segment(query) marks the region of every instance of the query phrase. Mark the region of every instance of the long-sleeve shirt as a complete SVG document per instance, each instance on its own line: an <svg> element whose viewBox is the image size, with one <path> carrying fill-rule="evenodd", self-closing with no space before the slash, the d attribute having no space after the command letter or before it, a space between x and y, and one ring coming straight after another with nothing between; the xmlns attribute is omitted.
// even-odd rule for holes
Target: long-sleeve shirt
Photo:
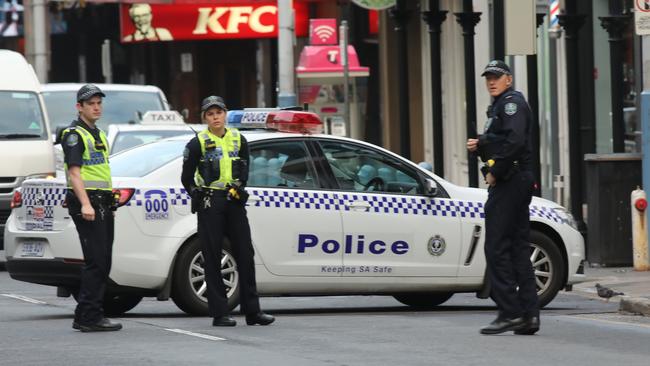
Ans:
<svg viewBox="0 0 650 366"><path fill-rule="evenodd" d="M509 89L496 98L488 110L489 119L485 129L485 133L479 136L479 153L484 161L491 159L495 162L489 169L490 173L497 179L504 178L516 161L521 170L529 170L531 162L531 139L532 113L529 106L524 97L520 92Z"/></svg>

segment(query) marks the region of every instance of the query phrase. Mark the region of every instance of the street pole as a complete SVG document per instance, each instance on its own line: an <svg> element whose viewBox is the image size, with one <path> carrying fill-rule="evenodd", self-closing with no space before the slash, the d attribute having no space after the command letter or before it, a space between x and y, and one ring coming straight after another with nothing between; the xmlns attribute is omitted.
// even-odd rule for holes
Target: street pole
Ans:
<svg viewBox="0 0 650 366"><path fill-rule="evenodd" d="M430 46L431 70L431 87L433 131L433 164L435 174L444 178L444 159L442 97L442 82L441 59L441 24L446 20L447 11L439 11L439 0L429 0L429 10L422 13L423 20L427 23L429 32Z"/></svg>
<svg viewBox="0 0 650 366"><path fill-rule="evenodd" d="M297 106L297 101L295 92L293 44L294 36L294 18L292 0L278 0L278 79L279 83L278 106L283 107Z"/></svg>
<svg viewBox="0 0 650 366"><path fill-rule="evenodd" d="M481 13L473 12L472 0L463 0L463 12L455 14L458 23L462 26L464 41L465 88L466 90L466 128L467 138L477 138L478 133L476 119L477 119L476 106L476 89L475 80L476 76L475 69L474 36L475 34L474 29L480 20ZM469 187L478 187L478 168L476 154L468 151L467 154Z"/></svg>
<svg viewBox="0 0 650 366"><path fill-rule="evenodd" d="M397 34L397 44L398 76L399 122L400 129L399 133L400 149L400 153L405 159L410 159L410 115L409 106L410 102L409 98L408 63L408 50L407 46L408 42L407 32L407 28L409 16L406 6L406 0L397 0L396 5L390 10L389 14L393 19L395 24L394 29Z"/></svg>
<svg viewBox="0 0 650 366"><path fill-rule="evenodd" d="M532 137L532 150L533 154L532 158L533 162L533 173L538 182L537 187L533 193L536 196L541 197L541 168L540 145L539 103L538 74L538 58L536 53L531 55L527 55L527 70L528 92L528 98L532 113L533 119L532 129L531 133ZM536 31L543 22L545 14L539 12L536 16ZM537 35L535 40L537 42Z"/></svg>
<svg viewBox="0 0 650 366"><path fill-rule="evenodd" d="M565 14L559 15L559 24L564 28L566 45L566 62L569 128L569 135L570 189L571 211L577 222L579 231L586 237L586 225L584 218L582 206L583 186L582 172L583 158L581 155L581 129L579 77L580 75L578 55L578 37L579 30L585 22L585 15L580 14L576 14L576 1L567 1L565 7Z"/></svg>
<svg viewBox="0 0 650 366"><path fill-rule="evenodd" d="M602 27L609 33L610 55L611 99L613 153L620 153L625 152L624 138L624 114L623 110L624 106L623 101L624 98L623 61L625 49L625 42L624 33L631 19L631 14L622 14L622 3L618 0L609 0L609 6L610 16L599 17Z"/></svg>
<svg viewBox="0 0 650 366"><path fill-rule="evenodd" d="M344 107L345 129L345 136L349 137L352 136L350 114L349 85L349 73L348 50L348 24L346 20L342 20L339 28L340 40L340 58L343 69L343 75L344 83L343 81L344 93Z"/></svg>
<svg viewBox="0 0 650 366"><path fill-rule="evenodd" d="M26 54L28 62L32 64L35 72L40 82L44 83L48 82L48 35L45 0L33 0L28 2L26 1L24 7L24 15Z"/></svg>

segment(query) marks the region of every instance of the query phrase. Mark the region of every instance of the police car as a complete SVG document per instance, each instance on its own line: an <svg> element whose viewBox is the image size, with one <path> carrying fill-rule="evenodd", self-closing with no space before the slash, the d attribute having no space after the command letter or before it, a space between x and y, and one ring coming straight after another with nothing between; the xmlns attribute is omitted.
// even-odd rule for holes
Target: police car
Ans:
<svg viewBox="0 0 650 366"><path fill-rule="evenodd" d="M296 111L273 110L269 111L230 111L227 124L240 128L250 143L251 159L247 209L252 231L259 294L269 296L368 294L391 295L404 304L420 307L432 307L443 303L455 293L468 292L487 295L483 249L486 190L456 186L392 152L362 141L322 134L322 123L315 114ZM191 314L207 314L203 260L196 232L196 217L191 213L190 198L180 184L183 148L192 135L161 140L130 149L111 157L114 186L120 193L121 208L117 211L112 271L104 308L108 314L120 314L134 307L144 296L171 299L184 311ZM60 295L76 294L83 258L76 231L65 207L65 182L59 179L27 181L14 195L13 208L5 233L7 248L7 269L13 279L58 287ZM555 203L534 197L530 207L531 229L531 256L542 306L548 304L561 289L583 280L584 242L569 213ZM229 305L233 308L238 304L238 277L237 266L227 242L224 247L221 272L228 289Z"/></svg>

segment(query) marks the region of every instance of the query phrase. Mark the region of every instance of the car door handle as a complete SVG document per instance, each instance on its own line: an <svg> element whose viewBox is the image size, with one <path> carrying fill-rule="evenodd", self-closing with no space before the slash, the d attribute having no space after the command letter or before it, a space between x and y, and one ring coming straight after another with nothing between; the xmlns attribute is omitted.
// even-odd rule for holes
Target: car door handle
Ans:
<svg viewBox="0 0 650 366"><path fill-rule="evenodd" d="M255 195L250 195L248 199L250 201L254 202L258 202L262 200L259 196Z"/></svg>
<svg viewBox="0 0 650 366"><path fill-rule="evenodd" d="M347 203L346 206L351 209L357 211L366 211L371 207L370 203L369 203L365 201L353 201Z"/></svg>

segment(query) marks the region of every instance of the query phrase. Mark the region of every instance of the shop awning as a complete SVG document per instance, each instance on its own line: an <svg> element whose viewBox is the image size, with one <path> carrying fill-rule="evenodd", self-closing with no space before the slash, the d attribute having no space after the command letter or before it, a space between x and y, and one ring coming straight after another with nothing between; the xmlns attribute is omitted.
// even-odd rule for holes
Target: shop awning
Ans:
<svg viewBox="0 0 650 366"><path fill-rule="evenodd" d="M295 70L298 78L303 79L338 78L343 78L343 68L340 62L340 47L336 45L320 46L305 46L301 53L298 65ZM348 49L349 77L367 77L369 74L369 68L360 65L357 53L353 46L349 44Z"/></svg>

